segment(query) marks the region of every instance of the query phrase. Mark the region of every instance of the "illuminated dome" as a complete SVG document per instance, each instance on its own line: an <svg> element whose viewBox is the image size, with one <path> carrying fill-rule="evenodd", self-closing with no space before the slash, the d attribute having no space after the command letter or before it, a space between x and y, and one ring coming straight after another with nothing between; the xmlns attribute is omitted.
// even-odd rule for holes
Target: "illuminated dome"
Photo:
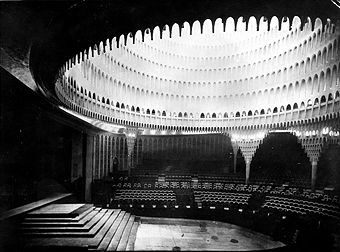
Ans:
<svg viewBox="0 0 340 252"><path fill-rule="evenodd" d="M299 121L312 120L322 120L339 117L340 100L339 93L339 26L328 19L324 24L319 18L314 20L308 19L304 23L296 16L291 20L285 17L280 20L274 16L269 19L251 17L246 21L242 16L236 20L232 18L211 20L200 22L166 25L107 39L78 54L67 62L61 70L55 87L57 95L65 106L87 117L114 124L142 129L146 132L150 129L161 131L165 134L172 132L223 132L236 129L260 129L290 126Z"/></svg>

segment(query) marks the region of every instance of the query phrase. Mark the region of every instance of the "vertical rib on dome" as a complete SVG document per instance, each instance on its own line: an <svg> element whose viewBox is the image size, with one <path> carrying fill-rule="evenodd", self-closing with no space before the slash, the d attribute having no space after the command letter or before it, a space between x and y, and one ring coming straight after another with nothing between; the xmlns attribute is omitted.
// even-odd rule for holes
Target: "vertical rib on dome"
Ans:
<svg viewBox="0 0 340 252"><path fill-rule="evenodd" d="M237 32L241 32L246 31L246 22L244 22L244 17L239 17L237 21L236 30Z"/></svg>
<svg viewBox="0 0 340 252"><path fill-rule="evenodd" d="M171 29L171 38L179 38L180 36L180 29L178 24L177 23L173 24L173 25Z"/></svg>
<svg viewBox="0 0 340 252"><path fill-rule="evenodd" d="M225 27L225 31L228 32L234 32L236 30L235 23L234 19L232 17L228 17L230 18L227 18Z"/></svg>
<svg viewBox="0 0 340 252"><path fill-rule="evenodd" d="M152 40L159 40L160 38L160 30L159 26L158 26L154 27L154 28L152 32Z"/></svg>
<svg viewBox="0 0 340 252"><path fill-rule="evenodd" d="M142 42L140 41L143 41L143 35L141 31L142 30L139 30L135 33L134 38L134 42L138 41Z"/></svg>
<svg viewBox="0 0 340 252"><path fill-rule="evenodd" d="M288 17L283 17L281 21L281 31L289 31L290 29L290 21Z"/></svg>
<svg viewBox="0 0 340 252"><path fill-rule="evenodd" d="M258 29L257 21L255 17L253 16L251 16L248 21L247 30L248 31L257 31Z"/></svg>
<svg viewBox="0 0 340 252"><path fill-rule="evenodd" d="M151 31L148 27L147 29L145 29L143 34L144 40L144 42L148 42L151 41L151 35L152 37Z"/></svg>
<svg viewBox="0 0 340 252"><path fill-rule="evenodd" d="M271 19L270 24L270 29L268 30L279 30L279 19L275 16L274 15Z"/></svg>
<svg viewBox="0 0 340 252"><path fill-rule="evenodd" d="M121 45L125 45L125 38L123 34L119 37L118 46L119 48Z"/></svg>
<svg viewBox="0 0 340 252"><path fill-rule="evenodd" d="M197 19L192 25L192 33L190 34L195 35L201 34L201 25L199 21Z"/></svg>
<svg viewBox="0 0 340 252"><path fill-rule="evenodd" d="M224 32L223 22L221 18L219 18L215 20L214 25L214 33L220 33Z"/></svg>
<svg viewBox="0 0 340 252"><path fill-rule="evenodd" d="M298 16L294 16L291 26L292 28L296 28L301 29L301 20Z"/></svg>
<svg viewBox="0 0 340 252"><path fill-rule="evenodd" d="M263 17L261 17L259 23L259 31L264 32L264 31L268 31L269 26L269 22L267 18Z"/></svg>
<svg viewBox="0 0 340 252"><path fill-rule="evenodd" d="M166 39L170 38L170 29L168 25L164 25L161 32L162 39Z"/></svg>
<svg viewBox="0 0 340 252"><path fill-rule="evenodd" d="M203 33L205 34L209 34L213 33L213 29L212 22L210 19L206 19L203 24Z"/></svg>

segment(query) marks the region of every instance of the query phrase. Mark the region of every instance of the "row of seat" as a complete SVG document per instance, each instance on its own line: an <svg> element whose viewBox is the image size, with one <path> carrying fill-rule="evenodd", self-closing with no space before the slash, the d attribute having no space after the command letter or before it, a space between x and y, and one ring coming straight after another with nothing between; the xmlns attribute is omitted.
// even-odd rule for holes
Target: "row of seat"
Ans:
<svg viewBox="0 0 340 252"><path fill-rule="evenodd" d="M338 195L330 195L326 194L322 191L317 192L313 192L309 189L304 189L295 187L283 186L278 186L272 188L269 193L273 195L277 195L289 197L293 197L301 199L305 199L317 201L321 202L325 202L331 204L339 204L339 199Z"/></svg>
<svg viewBox="0 0 340 252"><path fill-rule="evenodd" d="M305 214L315 214L334 218L339 219L340 217L340 211L339 207L329 205L320 203L302 200L293 199L289 198L277 197L271 196L267 196L264 204L263 207L268 208L276 208L279 210L290 211L297 211L301 212Z"/></svg>
<svg viewBox="0 0 340 252"><path fill-rule="evenodd" d="M199 191L195 190L194 193L196 203L198 204L202 203L204 205L208 204L217 205L230 205L234 204L241 205L247 205L249 200L250 194L232 193L221 192L209 191Z"/></svg>
<svg viewBox="0 0 340 252"><path fill-rule="evenodd" d="M127 190L122 189L124 190L117 190L114 198L114 202L118 204L119 203L144 203L142 202L148 203L152 202L171 203L176 203L176 196L174 192L170 190L133 190L125 189Z"/></svg>
<svg viewBox="0 0 340 252"><path fill-rule="evenodd" d="M157 181L153 183L144 183L136 182L132 184L128 182L123 184L119 183L117 185L113 185L114 190L118 188L129 189L192 189L196 190L200 189L209 190L231 191L248 192L250 193L255 192L265 194L276 195L290 197L294 197L300 199L305 199L317 201L322 202L329 204L339 204L339 199L337 195L329 195L322 192L311 192L310 190L286 186L260 185L252 185L228 183L223 183L219 182L213 183L208 182L202 183L190 182L186 181L182 182L159 182Z"/></svg>
<svg viewBox="0 0 340 252"><path fill-rule="evenodd" d="M293 198L288 198L280 196L269 195L266 196L263 206L265 208L273 209L291 212L299 214L319 214L335 218L339 217L340 210L338 206L308 200L304 200ZM119 189L116 194L114 200L118 205L119 203L126 204L158 204L173 205L177 204L176 199L176 194L171 190L152 189L148 190ZM247 205L250 197L253 193L245 192L231 192L219 191L197 190L193 190L196 205L213 206L217 206L221 205L225 206L234 205ZM252 191L262 187L252 186Z"/></svg>
<svg viewBox="0 0 340 252"><path fill-rule="evenodd" d="M311 201L304 200L300 199L289 198L285 198L274 196L268 196L269 199L273 199L280 200L284 199L286 201L298 203L308 205L310 205L322 208L327 208L335 210L339 210L339 205L334 205L322 203Z"/></svg>

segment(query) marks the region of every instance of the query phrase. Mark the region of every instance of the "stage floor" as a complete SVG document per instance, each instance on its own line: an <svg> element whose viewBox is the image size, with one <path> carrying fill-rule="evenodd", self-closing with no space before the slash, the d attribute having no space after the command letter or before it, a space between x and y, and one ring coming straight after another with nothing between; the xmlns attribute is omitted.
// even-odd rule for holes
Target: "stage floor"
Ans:
<svg viewBox="0 0 340 252"><path fill-rule="evenodd" d="M174 247L178 247L182 250L212 250L235 251L256 250L271 249L284 246L284 244L278 241L273 241L270 237L242 227L222 222L198 220L141 217L141 223L138 228L134 248L136 250L173 250Z"/></svg>

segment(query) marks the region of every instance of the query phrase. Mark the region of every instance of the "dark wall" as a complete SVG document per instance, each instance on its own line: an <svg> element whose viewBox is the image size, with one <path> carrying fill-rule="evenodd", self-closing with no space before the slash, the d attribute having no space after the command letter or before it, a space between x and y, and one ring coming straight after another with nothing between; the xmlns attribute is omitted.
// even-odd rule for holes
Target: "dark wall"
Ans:
<svg viewBox="0 0 340 252"><path fill-rule="evenodd" d="M230 140L227 136L219 134L209 134L211 135L177 136L173 136L167 137L163 136L159 137L155 136L145 137L142 140L143 146L142 161L144 169L155 169L163 173L180 173L217 174L222 174L227 170L226 167L232 167L232 150Z"/></svg>
<svg viewBox="0 0 340 252"><path fill-rule="evenodd" d="M1 194L4 198L0 201L4 208L13 207L42 197L50 192L57 190L64 190L67 185L70 178L71 154L71 135L74 130L54 120L48 115L47 102L40 97L7 72L1 68L0 72L1 80L1 112L0 116L1 120L0 129L1 138L0 145L0 180Z"/></svg>
<svg viewBox="0 0 340 252"><path fill-rule="evenodd" d="M311 165L307 156L297 138L293 135L289 133L270 133L263 141L256 152L251 164L250 180L256 177L263 177L287 179L292 178L310 179L311 173Z"/></svg>
<svg viewBox="0 0 340 252"><path fill-rule="evenodd" d="M340 189L340 168L339 170L340 164L340 145L338 144L329 144L329 145L325 147L324 151L322 152L318 163L317 178L316 185L319 187L333 187L337 190L339 191Z"/></svg>

